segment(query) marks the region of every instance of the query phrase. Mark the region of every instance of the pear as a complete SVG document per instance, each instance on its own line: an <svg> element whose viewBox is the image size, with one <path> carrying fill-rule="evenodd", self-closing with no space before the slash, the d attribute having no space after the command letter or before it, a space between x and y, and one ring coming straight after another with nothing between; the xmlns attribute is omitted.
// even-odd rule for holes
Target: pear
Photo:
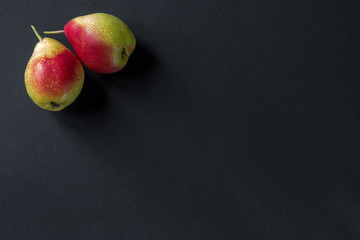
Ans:
<svg viewBox="0 0 360 240"><path fill-rule="evenodd" d="M32 101L41 108L51 111L60 111L69 105L77 98L81 91L84 81L84 70L82 65L78 58L67 48L57 40L50 38L43 38L39 35L34 26L31 26L39 40L35 47L32 55L27 65L25 72L25 84L27 92Z"/></svg>
<svg viewBox="0 0 360 240"><path fill-rule="evenodd" d="M129 57L134 50L136 45L136 40L134 34L124 22L118 18L110 14L102 13L91 14L77 17L71 20L65 25L64 30L56 31L47 31L43 33L49 34L60 33L64 32L75 52L83 64L90 69L98 73L113 73L119 71L125 67Z"/></svg>

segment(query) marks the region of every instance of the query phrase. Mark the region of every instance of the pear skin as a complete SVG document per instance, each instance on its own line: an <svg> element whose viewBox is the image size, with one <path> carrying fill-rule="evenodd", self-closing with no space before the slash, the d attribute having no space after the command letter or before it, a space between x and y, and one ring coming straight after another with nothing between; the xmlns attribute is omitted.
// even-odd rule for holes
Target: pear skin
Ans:
<svg viewBox="0 0 360 240"><path fill-rule="evenodd" d="M77 57L67 48L62 44L56 40L51 38L46 38L42 39L38 34L34 28L33 28L40 41L36 45L33 53L27 65L25 72L25 84L27 92L32 101L41 108L51 111L59 111L70 105L78 96L80 94L84 81L84 71L81 63Z"/></svg>
<svg viewBox="0 0 360 240"><path fill-rule="evenodd" d="M74 18L67 23L64 28L64 32L78 57L85 66L98 73L113 73L119 71L125 67L129 57L134 50L136 45L136 40L134 35L128 26L120 19L112 15L104 13L96 13Z"/></svg>

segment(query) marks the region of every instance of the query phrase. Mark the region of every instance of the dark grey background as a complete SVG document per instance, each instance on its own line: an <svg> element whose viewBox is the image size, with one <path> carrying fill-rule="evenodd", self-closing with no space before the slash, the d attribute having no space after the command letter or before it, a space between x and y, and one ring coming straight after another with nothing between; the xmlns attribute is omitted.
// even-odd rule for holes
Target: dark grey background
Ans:
<svg viewBox="0 0 360 240"><path fill-rule="evenodd" d="M225 240L232 239L360 239L360 33L360 1L210 0L159 1L154 0L82 1L42 1L1 1L0 118L0 239L8 240L107 239L137 240L150 239L162 240L183 239ZM74 17L95 12L105 12L113 14L124 20L133 30L138 40L138 45L127 67L115 75L100 75L87 70L84 88L76 102L60 113L44 111L31 102L25 90L23 74L37 40L30 27L33 23L40 31L62 29L65 23ZM70 47L64 35L52 36Z"/></svg>

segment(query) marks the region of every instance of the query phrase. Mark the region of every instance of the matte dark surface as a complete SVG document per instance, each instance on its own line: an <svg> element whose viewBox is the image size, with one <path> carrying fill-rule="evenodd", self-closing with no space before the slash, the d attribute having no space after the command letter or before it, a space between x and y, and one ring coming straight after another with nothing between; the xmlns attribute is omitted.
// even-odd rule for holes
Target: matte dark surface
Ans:
<svg viewBox="0 0 360 240"><path fill-rule="evenodd" d="M1 1L0 116L0 240L53 240L64 239L105 240L109 239L134 240L154 239L158 240L301 239L360 239L360 6L359 1L208 0L194 1L136 1L132 0L108 1L57 1L44 0L40 1ZM84 89L75 103L60 113L44 111L32 103L25 90L23 74L37 40L29 25L33 24L41 31L62 29L66 22L74 17L95 12L107 12L120 17L131 27L139 43L126 68L117 74L101 75L87 70ZM52 36L69 46L64 35Z"/></svg>

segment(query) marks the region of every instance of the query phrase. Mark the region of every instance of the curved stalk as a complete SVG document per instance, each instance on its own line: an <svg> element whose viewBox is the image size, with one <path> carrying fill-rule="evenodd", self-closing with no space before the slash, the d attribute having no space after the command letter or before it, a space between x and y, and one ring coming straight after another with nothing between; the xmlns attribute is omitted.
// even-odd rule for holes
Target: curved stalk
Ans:
<svg viewBox="0 0 360 240"><path fill-rule="evenodd" d="M40 41L44 40L43 39L37 31L35 27L32 25L31 26L31 27L39 40Z"/></svg>

